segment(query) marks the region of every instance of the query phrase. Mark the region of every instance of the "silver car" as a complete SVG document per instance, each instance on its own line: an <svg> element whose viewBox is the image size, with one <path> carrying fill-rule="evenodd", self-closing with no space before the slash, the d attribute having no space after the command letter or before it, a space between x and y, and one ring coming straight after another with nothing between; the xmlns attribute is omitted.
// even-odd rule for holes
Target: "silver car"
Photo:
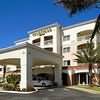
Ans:
<svg viewBox="0 0 100 100"><path fill-rule="evenodd" d="M52 86L53 85L53 81L49 80L45 79L47 78L39 77L34 77L32 81L34 87L35 86L43 86L41 87Z"/></svg>

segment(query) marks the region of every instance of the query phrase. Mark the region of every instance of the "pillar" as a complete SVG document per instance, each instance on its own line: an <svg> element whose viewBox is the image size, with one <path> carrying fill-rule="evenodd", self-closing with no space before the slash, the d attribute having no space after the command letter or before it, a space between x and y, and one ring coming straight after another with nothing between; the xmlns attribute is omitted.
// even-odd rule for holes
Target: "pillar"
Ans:
<svg viewBox="0 0 100 100"><path fill-rule="evenodd" d="M68 70L69 82L68 81L69 85L72 85L72 71L70 70Z"/></svg>
<svg viewBox="0 0 100 100"><path fill-rule="evenodd" d="M78 85L80 85L80 72L78 75Z"/></svg>
<svg viewBox="0 0 100 100"><path fill-rule="evenodd" d="M43 47L44 47L44 37L41 37L40 40L40 46Z"/></svg>
<svg viewBox="0 0 100 100"><path fill-rule="evenodd" d="M86 73L86 83L88 86L88 73Z"/></svg>
<svg viewBox="0 0 100 100"><path fill-rule="evenodd" d="M56 82L58 86L62 86L62 65L58 64L60 65L55 65L55 82Z"/></svg>
<svg viewBox="0 0 100 100"><path fill-rule="evenodd" d="M6 82L6 75L7 69L7 65L3 65L3 81Z"/></svg>
<svg viewBox="0 0 100 100"><path fill-rule="evenodd" d="M25 49L24 51L23 49L20 60L21 72L21 76L20 89L23 90L21 89L30 90L32 89L32 56L31 51L30 51L27 49Z"/></svg>

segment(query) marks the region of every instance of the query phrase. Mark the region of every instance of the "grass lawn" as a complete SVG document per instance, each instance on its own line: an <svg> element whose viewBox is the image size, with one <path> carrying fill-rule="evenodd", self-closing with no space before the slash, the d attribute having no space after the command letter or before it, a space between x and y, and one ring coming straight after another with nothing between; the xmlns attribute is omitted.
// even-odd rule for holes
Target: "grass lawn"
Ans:
<svg viewBox="0 0 100 100"><path fill-rule="evenodd" d="M78 86L79 88L83 88L92 90L99 91L100 93L100 87L94 86Z"/></svg>

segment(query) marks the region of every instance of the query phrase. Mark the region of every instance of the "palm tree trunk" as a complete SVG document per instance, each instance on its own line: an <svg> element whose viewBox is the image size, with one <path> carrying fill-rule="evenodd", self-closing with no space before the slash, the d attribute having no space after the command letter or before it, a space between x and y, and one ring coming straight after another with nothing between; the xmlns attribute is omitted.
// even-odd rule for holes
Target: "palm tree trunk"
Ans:
<svg viewBox="0 0 100 100"><path fill-rule="evenodd" d="M98 70L97 68L98 72L98 83L100 86L100 63L98 63Z"/></svg>
<svg viewBox="0 0 100 100"><path fill-rule="evenodd" d="M3 81L5 82L6 70L6 66L4 64L3 69Z"/></svg>
<svg viewBox="0 0 100 100"><path fill-rule="evenodd" d="M92 85L92 64L90 62L89 67L89 85Z"/></svg>

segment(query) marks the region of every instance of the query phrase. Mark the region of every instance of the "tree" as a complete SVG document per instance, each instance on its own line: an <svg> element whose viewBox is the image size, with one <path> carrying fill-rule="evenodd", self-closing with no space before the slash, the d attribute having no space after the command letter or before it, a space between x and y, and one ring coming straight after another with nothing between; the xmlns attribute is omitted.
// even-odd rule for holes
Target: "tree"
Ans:
<svg viewBox="0 0 100 100"><path fill-rule="evenodd" d="M57 3L61 5L67 10L68 10L70 15L73 15L77 13L77 12L81 12L81 11L90 7L95 6L96 8L100 8L100 0L56 0L56 4ZM100 33L100 13L99 16L97 18L96 24L93 32L92 33L90 41L92 41L96 33Z"/></svg>
<svg viewBox="0 0 100 100"><path fill-rule="evenodd" d="M76 14L78 12L88 8L92 6L94 6L98 8L99 8L100 4L100 0L56 0L56 4L57 3L61 5L67 10L68 10L71 15Z"/></svg>
<svg viewBox="0 0 100 100"><path fill-rule="evenodd" d="M100 0L56 0L56 3L62 5L68 12L69 10L69 13L71 16L77 13L78 12L82 12L80 11L90 8L88 7L93 7L93 6L97 8L100 8ZM90 50L92 50L91 45L93 40L93 39L97 33L100 33L100 13L97 18L95 26L93 32L91 34L90 41L90 45L89 43L88 48L91 48ZM91 74L92 65L93 62L94 64L94 60L92 63L92 59L91 57L93 56L90 55L89 59L91 59L91 62L89 62L90 60L89 61L87 60L89 64L89 73ZM79 58L78 56L81 56L85 55L83 56L87 55L84 53L86 53L83 49L82 51L82 55L81 52L78 52L76 56ZM99 60L96 62L99 63L100 63L100 59L98 58L94 58ZM94 57L96 57L95 54ZM90 74L90 78L91 76ZM99 53L98 54L99 56Z"/></svg>
<svg viewBox="0 0 100 100"><path fill-rule="evenodd" d="M91 43L94 37L97 33L100 33L100 13L98 17L97 18L97 19L94 30L93 31L90 39Z"/></svg>
<svg viewBox="0 0 100 100"><path fill-rule="evenodd" d="M6 66L4 64L3 69L3 82L5 82L6 74Z"/></svg>
<svg viewBox="0 0 100 100"><path fill-rule="evenodd" d="M96 48L94 48L94 46L92 42L88 42L90 43L87 43L86 48L82 49L78 51L76 51L78 52L74 55L78 58L74 60L77 61L79 63L84 63L88 64L89 74L89 83L91 86L92 82L92 71L94 68L93 69L93 64L100 63L100 55L99 50L100 52L100 46L99 46Z"/></svg>

